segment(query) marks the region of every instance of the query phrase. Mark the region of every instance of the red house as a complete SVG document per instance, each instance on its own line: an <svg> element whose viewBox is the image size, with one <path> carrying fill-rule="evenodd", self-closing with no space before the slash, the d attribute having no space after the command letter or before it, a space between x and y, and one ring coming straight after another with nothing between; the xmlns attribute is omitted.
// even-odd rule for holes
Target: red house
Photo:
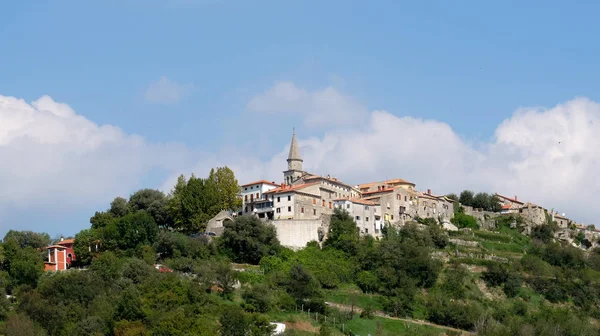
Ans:
<svg viewBox="0 0 600 336"><path fill-rule="evenodd" d="M53 245L46 247L48 254L48 260L45 264L45 271L59 271L68 269L76 258L73 248L74 243L74 239L61 239L61 241Z"/></svg>

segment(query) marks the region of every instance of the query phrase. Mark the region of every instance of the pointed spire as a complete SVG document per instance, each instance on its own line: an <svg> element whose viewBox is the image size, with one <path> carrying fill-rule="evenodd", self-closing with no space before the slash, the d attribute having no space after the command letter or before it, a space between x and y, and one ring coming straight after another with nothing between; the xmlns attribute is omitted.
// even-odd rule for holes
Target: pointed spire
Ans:
<svg viewBox="0 0 600 336"><path fill-rule="evenodd" d="M297 142L295 133L295 129L294 129L289 153L288 160L295 160L302 161L301 155L300 154L299 147Z"/></svg>

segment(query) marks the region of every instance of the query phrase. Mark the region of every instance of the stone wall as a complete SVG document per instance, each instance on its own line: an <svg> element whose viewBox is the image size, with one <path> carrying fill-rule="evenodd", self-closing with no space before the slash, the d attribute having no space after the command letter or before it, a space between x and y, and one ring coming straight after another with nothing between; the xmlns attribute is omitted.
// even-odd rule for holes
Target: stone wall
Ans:
<svg viewBox="0 0 600 336"><path fill-rule="evenodd" d="M526 224L533 226L538 226L542 225L546 223L546 212L542 207L536 206L531 205L529 206L525 206L519 209L519 213L523 218Z"/></svg>
<svg viewBox="0 0 600 336"><path fill-rule="evenodd" d="M482 229L490 230L495 229L495 218L501 214L493 212L486 211L479 209L475 209L469 206L462 206L465 214L475 217L478 223Z"/></svg>
<svg viewBox="0 0 600 336"><path fill-rule="evenodd" d="M321 218L309 220L274 220L270 222L276 229L278 238L281 244L292 249L300 249L305 247L307 243L313 240L319 241L319 232L326 233L327 231L329 222L325 216Z"/></svg>

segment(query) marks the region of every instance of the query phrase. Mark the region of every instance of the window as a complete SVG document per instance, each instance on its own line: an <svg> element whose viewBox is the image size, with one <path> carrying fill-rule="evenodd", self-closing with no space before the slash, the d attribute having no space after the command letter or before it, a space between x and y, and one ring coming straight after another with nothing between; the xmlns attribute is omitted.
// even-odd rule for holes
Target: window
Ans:
<svg viewBox="0 0 600 336"><path fill-rule="evenodd" d="M325 200L322 200L322 206L325 207Z"/></svg>
<svg viewBox="0 0 600 336"><path fill-rule="evenodd" d="M259 193L256 193L256 197L258 200L259 196Z"/></svg>
<svg viewBox="0 0 600 336"><path fill-rule="evenodd" d="M301 207L301 213L304 213L304 207Z"/></svg>
<svg viewBox="0 0 600 336"><path fill-rule="evenodd" d="M407 196L404 196L404 200L406 203L407 199Z"/></svg>
<svg viewBox="0 0 600 336"><path fill-rule="evenodd" d="M365 210L369 210L369 207L365 205L364 209L365 207Z"/></svg>
<svg viewBox="0 0 600 336"><path fill-rule="evenodd" d="M394 216L392 214L391 216L391 220L394 220Z"/></svg>
<svg viewBox="0 0 600 336"><path fill-rule="evenodd" d="M287 199L288 197L288 201L291 201L291 195L288 195Z"/></svg>
<svg viewBox="0 0 600 336"><path fill-rule="evenodd" d="M246 187L243 189L246 191L249 189Z"/></svg>
<svg viewBox="0 0 600 336"><path fill-rule="evenodd" d="M357 222L358 221L360 220L360 216L356 216L355 218Z"/></svg>
<svg viewBox="0 0 600 336"><path fill-rule="evenodd" d="M277 202L280 202L280 197L277 197Z"/></svg>
<svg viewBox="0 0 600 336"><path fill-rule="evenodd" d="M368 222L369 221L369 217L365 217L365 221Z"/></svg>
<svg viewBox="0 0 600 336"><path fill-rule="evenodd" d="M400 200L400 196L398 193L396 196L397 201L398 200Z"/></svg>
<svg viewBox="0 0 600 336"><path fill-rule="evenodd" d="M329 202L329 209L332 209L332 202Z"/></svg>
<svg viewBox="0 0 600 336"><path fill-rule="evenodd" d="M313 199L313 205L316 205L316 199Z"/></svg>
<svg viewBox="0 0 600 336"><path fill-rule="evenodd" d="M313 215L315 215L316 217L317 211L316 213L316 209L313 209Z"/></svg>
<svg viewBox="0 0 600 336"><path fill-rule="evenodd" d="M248 207L246 205L245 210L245 212L248 212Z"/></svg>
<svg viewBox="0 0 600 336"><path fill-rule="evenodd" d="M246 196L244 197L246 202L248 201L248 195L244 195Z"/></svg>
<svg viewBox="0 0 600 336"><path fill-rule="evenodd" d="M365 228L365 233L369 234L368 233L368 228Z"/></svg>
<svg viewBox="0 0 600 336"><path fill-rule="evenodd" d="M291 206L288 206L288 212L289 212L293 211L291 210Z"/></svg>
<svg viewBox="0 0 600 336"><path fill-rule="evenodd" d="M281 208L277 208L276 211L276 213L281 213Z"/></svg>
<svg viewBox="0 0 600 336"><path fill-rule="evenodd" d="M349 202L346 206L347 209L350 209L350 205Z"/></svg>

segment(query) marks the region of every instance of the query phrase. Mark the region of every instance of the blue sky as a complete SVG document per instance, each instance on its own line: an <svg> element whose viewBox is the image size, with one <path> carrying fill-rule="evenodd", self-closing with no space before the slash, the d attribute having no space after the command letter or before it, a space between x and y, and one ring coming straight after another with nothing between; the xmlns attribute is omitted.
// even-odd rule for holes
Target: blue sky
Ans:
<svg viewBox="0 0 600 336"><path fill-rule="evenodd" d="M283 110L257 113L247 104L282 81L313 94L331 87L361 110L385 110L395 117L408 116L447 124L462 141L475 148L493 145L497 128L519 108L541 106L550 108L578 97L600 101L598 43L600 3L589 1L499 1L294 1L182 0L131 0L63 1L8 1L0 4L0 95L16 97L30 103L44 95L71 107L76 113L99 125L114 125L127 134L142 135L148 144L170 144L185 148L173 166L145 168L129 187L163 187L174 173L204 167L205 158L216 153L237 155L241 152L264 163L271 160L284 150L294 126L311 154L312 141L326 142L330 133L341 132L335 125L308 125L302 112L287 114ZM91 210L111 201L104 196L56 212L47 199L24 211L5 206L0 232L16 227L43 229L55 233L71 234L86 226ZM150 99L147 91L162 80L175 91L175 96ZM378 176L348 173L348 178L374 179ZM265 169L247 178L261 177L272 170ZM39 224L40 217L49 219L45 225ZM114 189L126 195L131 189ZM475 183L474 187L495 187ZM448 190L461 186L447 185Z"/></svg>

